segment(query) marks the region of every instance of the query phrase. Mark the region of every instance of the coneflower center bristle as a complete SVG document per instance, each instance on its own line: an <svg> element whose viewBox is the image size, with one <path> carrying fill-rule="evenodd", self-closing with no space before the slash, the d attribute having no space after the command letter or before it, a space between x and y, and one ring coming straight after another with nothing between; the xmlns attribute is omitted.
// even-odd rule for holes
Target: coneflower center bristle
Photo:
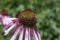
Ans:
<svg viewBox="0 0 60 40"><path fill-rule="evenodd" d="M4 9L1 11L1 14L4 16L8 16L9 14L8 15L8 10Z"/></svg>
<svg viewBox="0 0 60 40"><path fill-rule="evenodd" d="M19 19L20 23L24 25L31 26L35 25L37 20L36 21L36 17L35 13L29 10L25 10L27 11L23 11L19 16Z"/></svg>

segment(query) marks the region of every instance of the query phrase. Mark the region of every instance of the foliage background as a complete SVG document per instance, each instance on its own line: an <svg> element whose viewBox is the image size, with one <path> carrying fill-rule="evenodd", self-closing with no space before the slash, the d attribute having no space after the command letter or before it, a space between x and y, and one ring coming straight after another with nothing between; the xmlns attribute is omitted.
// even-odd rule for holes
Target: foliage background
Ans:
<svg viewBox="0 0 60 40"><path fill-rule="evenodd" d="M36 13L38 20L37 25L41 36L42 40L60 40L60 0L0 0L0 11L4 8L8 9L9 11L9 15L10 13L11 17L17 17L17 16L19 13L20 12L26 9L30 9L34 11ZM12 35L11 36L12 32L10 32L10 36L9 37L7 36L4 37L3 33L4 35L3 30L4 27L2 25L0 28L0 40L9 40L10 39Z"/></svg>

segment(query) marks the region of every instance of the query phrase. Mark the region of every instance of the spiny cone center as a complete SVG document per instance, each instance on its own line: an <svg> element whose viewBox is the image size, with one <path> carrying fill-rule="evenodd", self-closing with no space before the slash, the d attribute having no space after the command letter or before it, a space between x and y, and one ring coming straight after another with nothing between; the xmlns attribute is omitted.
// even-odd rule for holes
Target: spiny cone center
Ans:
<svg viewBox="0 0 60 40"><path fill-rule="evenodd" d="M9 11L5 9L4 8L1 12L2 15L7 16L9 15L8 12Z"/></svg>
<svg viewBox="0 0 60 40"><path fill-rule="evenodd" d="M29 20L33 19L35 15L32 13L22 13L21 16L22 19L25 20Z"/></svg>
<svg viewBox="0 0 60 40"><path fill-rule="evenodd" d="M19 16L19 20L21 24L29 26L32 26L36 24L36 17L34 13L35 12L33 12L29 10L26 10L22 12Z"/></svg>

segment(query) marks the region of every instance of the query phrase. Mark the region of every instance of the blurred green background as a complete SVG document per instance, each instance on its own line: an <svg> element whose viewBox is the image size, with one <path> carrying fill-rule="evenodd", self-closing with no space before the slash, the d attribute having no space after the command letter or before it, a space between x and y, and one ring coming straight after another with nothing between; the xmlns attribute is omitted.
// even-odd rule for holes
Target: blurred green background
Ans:
<svg viewBox="0 0 60 40"><path fill-rule="evenodd" d="M26 9L30 9L34 11L36 14L38 19L37 24L37 26L39 30L42 40L60 40L60 0L0 0L0 11L4 8L8 9L9 13L11 17L17 17L17 16L19 13L20 12ZM3 28L5 27L1 26L0 29L0 40L8 40L13 36L11 34L14 32L10 32L10 36L5 36L4 38Z"/></svg>

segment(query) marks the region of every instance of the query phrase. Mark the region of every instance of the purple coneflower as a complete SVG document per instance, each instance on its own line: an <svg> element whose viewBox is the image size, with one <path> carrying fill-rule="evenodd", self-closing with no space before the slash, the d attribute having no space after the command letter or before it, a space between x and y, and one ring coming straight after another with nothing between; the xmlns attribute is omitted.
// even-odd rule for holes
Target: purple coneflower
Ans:
<svg viewBox="0 0 60 40"><path fill-rule="evenodd" d="M17 17L19 18L14 19L14 23L11 25L9 24L6 26L10 25L10 27L5 30L5 35L4 33L5 36L8 35L11 30L16 27L15 32L11 38L10 40L16 40L16 38L19 32L20 36L19 34L19 39L17 40L24 40L22 39L27 40L32 40L32 36L34 40L41 40L41 38L39 32L37 30L36 24L37 20L36 16L34 12L30 10L26 10L22 12L21 12L19 16ZM13 19L12 17L11 19ZM9 20L10 20L10 19L9 18Z"/></svg>
<svg viewBox="0 0 60 40"><path fill-rule="evenodd" d="M12 20L16 19L15 18L11 18L9 15L8 10L4 9L3 9L0 14L0 18L1 18L4 25L7 25L12 22Z"/></svg>

